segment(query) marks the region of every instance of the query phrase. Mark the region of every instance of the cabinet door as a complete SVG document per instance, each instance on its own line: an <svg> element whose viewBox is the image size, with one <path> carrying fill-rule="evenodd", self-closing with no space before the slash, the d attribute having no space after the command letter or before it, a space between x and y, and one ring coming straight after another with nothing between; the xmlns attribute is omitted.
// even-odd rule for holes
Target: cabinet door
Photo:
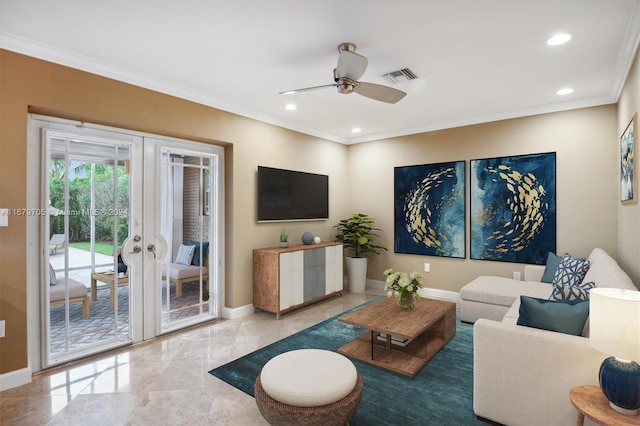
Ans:
<svg viewBox="0 0 640 426"><path fill-rule="evenodd" d="M304 251L304 300L307 301L325 295L326 281L325 274L326 266L326 252L324 247L322 248L309 249Z"/></svg>
<svg viewBox="0 0 640 426"><path fill-rule="evenodd" d="M289 307L303 302L303 255L302 251L280 253L280 310L285 309Z"/></svg>
<svg viewBox="0 0 640 426"><path fill-rule="evenodd" d="M343 290L343 245L327 246L326 275L326 294Z"/></svg>

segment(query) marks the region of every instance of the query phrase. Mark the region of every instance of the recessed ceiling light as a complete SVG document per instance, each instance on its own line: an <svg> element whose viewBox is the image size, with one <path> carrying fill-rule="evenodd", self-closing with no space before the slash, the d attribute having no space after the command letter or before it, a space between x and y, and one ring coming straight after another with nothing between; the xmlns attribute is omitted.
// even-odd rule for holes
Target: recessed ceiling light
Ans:
<svg viewBox="0 0 640 426"><path fill-rule="evenodd" d="M566 95L570 94L574 92L574 89L570 88L563 88L556 91L557 96L558 95Z"/></svg>
<svg viewBox="0 0 640 426"><path fill-rule="evenodd" d="M560 33L550 37L547 41L547 45L551 46L555 46L563 44L567 42L572 38L570 34L564 33Z"/></svg>
<svg viewBox="0 0 640 426"><path fill-rule="evenodd" d="M351 129L352 133L359 133L363 130L362 129L358 127L355 127Z"/></svg>
<svg viewBox="0 0 640 426"><path fill-rule="evenodd" d="M294 104L288 104L284 107L288 110L292 111L297 109L297 106Z"/></svg>

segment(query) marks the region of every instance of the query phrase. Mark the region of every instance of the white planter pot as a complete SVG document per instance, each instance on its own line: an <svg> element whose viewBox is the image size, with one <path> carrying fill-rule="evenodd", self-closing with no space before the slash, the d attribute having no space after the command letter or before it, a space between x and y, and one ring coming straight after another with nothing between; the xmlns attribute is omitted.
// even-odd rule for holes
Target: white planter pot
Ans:
<svg viewBox="0 0 640 426"><path fill-rule="evenodd" d="M348 288L351 293L364 293L366 285L367 265L368 258L346 257L347 280Z"/></svg>

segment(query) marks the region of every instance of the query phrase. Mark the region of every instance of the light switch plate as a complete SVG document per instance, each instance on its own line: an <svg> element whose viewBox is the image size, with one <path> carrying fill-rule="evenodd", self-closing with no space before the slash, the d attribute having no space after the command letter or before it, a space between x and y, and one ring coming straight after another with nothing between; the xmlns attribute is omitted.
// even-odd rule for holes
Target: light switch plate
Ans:
<svg viewBox="0 0 640 426"><path fill-rule="evenodd" d="M5 337L5 320L0 320L0 338L1 338Z"/></svg>
<svg viewBox="0 0 640 426"><path fill-rule="evenodd" d="M8 226L9 210L5 208L6 209L0 209L0 227L6 227Z"/></svg>

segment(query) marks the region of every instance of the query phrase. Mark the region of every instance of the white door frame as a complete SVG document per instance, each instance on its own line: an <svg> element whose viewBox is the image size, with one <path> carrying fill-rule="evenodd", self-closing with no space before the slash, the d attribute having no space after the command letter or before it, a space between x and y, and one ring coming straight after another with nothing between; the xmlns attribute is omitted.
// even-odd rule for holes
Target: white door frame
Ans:
<svg viewBox="0 0 640 426"><path fill-rule="evenodd" d="M218 146L98 125L32 114L29 114L27 138L27 178L26 211L37 211L42 208L41 141L40 131L43 127L65 129L69 126L75 126L81 134L99 136L107 132L111 135L117 133L124 139L134 139L145 138L166 143L168 147L190 151L212 153L217 157L217 190L211 198L217 212L210 249L210 265L215 265L215 276L210 282L217 284L214 313L221 318L224 299L224 252L224 149ZM37 372L43 369L42 356L43 347L40 336L42 310L39 289L49 270L43 267L44 250L48 250L48 240L45 246L41 218L36 215L26 215L27 229L27 319L28 365L31 372ZM161 335L160 306L153 297L154 310L148 309L146 301L143 309L132 309L132 337L135 342ZM150 291L149 284L131 287L133 305L138 300L142 304L144 293ZM132 222L131 233L135 235L136 227L142 225L142 202L129 217ZM132 161L142 161L144 143L132 143ZM151 241L152 236L145 229L143 242L145 249L142 254L153 257L146 249L146 240ZM145 268L145 272L156 276L159 272L159 267L152 273L153 267ZM148 191L137 199L147 201L147 195L152 192L158 193L155 187L154 191ZM146 175L141 174L136 179L146 179ZM154 265L155 261L144 263ZM143 318L136 317L144 314Z"/></svg>

